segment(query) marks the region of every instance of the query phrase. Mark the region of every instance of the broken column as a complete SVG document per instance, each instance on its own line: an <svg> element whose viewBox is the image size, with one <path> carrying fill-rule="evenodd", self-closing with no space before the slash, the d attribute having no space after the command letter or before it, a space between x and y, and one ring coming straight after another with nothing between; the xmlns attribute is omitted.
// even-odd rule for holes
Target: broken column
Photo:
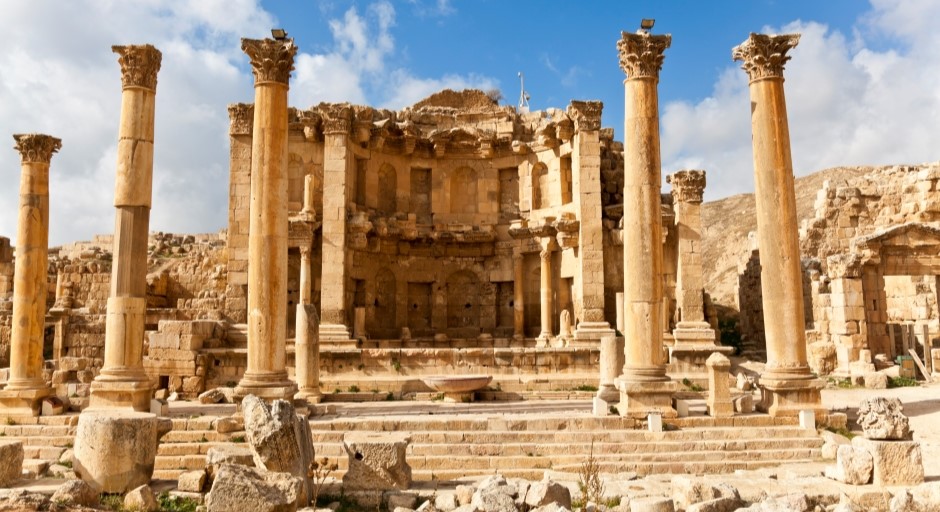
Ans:
<svg viewBox="0 0 940 512"><path fill-rule="evenodd" d="M683 170L667 176L667 182L672 185L672 195L675 218L674 222L678 237L677 252L676 285L677 312L678 320L672 333L675 342L671 350L670 374L676 379L687 378L694 380L702 380L706 374L705 361L714 353L732 354L734 347L722 347L715 344L715 331L705 319L704 290L702 259L702 230L701 207L706 180L705 170Z"/></svg>
<svg viewBox="0 0 940 512"><path fill-rule="evenodd" d="M671 396L677 386L667 378L663 349L662 307L663 293L662 270L661 177L657 84L665 50L671 43L671 35L654 35L641 31L635 34L623 33L618 45L621 67L628 77L625 81L624 184L623 248L624 252L624 316L625 362L622 375L615 381L621 396L620 415L643 418L652 411L660 411L664 417L675 417Z"/></svg>
<svg viewBox="0 0 940 512"><path fill-rule="evenodd" d="M49 223L49 169L52 155L61 148L61 139L41 134L14 134L15 146L21 156L21 171L15 257L13 300L13 317L10 344L10 372L6 387L0 393L0 411L5 415L20 415L39 416L41 400L53 393L43 378L43 350L46 307L48 235Z"/></svg>
<svg viewBox="0 0 940 512"><path fill-rule="evenodd" d="M143 344L146 307L148 238L152 191L155 96L158 74L163 54L151 45L112 46L113 52L118 53L122 74L122 101L115 189L115 224L110 295L107 304L104 365L91 385L90 407L131 407L137 411L150 411L152 384L143 369Z"/></svg>
<svg viewBox="0 0 940 512"><path fill-rule="evenodd" d="M320 403L322 396L319 385L319 320L315 306L311 304L302 303L297 305L296 320L295 363L295 377L299 390L295 398L304 400L310 403Z"/></svg>
<svg viewBox="0 0 940 512"><path fill-rule="evenodd" d="M733 49L733 59L743 61L743 69L749 74L750 86L755 191L761 271L761 284L767 355L766 371L761 375L761 384L765 388L761 408L774 416L796 416L800 410L812 409L821 414L820 390L824 384L813 376L807 362L801 264L788 124L783 85L784 64L791 58L786 53L799 42L799 34L769 35L751 33L748 40Z"/></svg>
<svg viewBox="0 0 940 512"><path fill-rule="evenodd" d="M599 364L600 370L598 390L593 400L593 414L597 416L605 416L609 414L610 407L616 404L619 399L619 394L614 383L623 365L624 357L622 338L611 335L601 338L600 343Z"/></svg>
<svg viewBox="0 0 940 512"><path fill-rule="evenodd" d="M297 391L297 385L288 379L286 359L288 209L287 196L288 88L296 47L291 38L254 40L242 38L242 49L249 57L255 79L255 93L252 146L248 270L248 359L245 373L234 392L239 399L251 394L267 400L292 398Z"/></svg>
<svg viewBox="0 0 940 512"><path fill-rule="evenodd" d="M731 362L726 356L719 352L715 352L708 357L705 363L707 368L708 380L708 394L706 402L708 414L713 417L731 417L734 413L734 408L730 393L728 377L731 366Z"/></svg>

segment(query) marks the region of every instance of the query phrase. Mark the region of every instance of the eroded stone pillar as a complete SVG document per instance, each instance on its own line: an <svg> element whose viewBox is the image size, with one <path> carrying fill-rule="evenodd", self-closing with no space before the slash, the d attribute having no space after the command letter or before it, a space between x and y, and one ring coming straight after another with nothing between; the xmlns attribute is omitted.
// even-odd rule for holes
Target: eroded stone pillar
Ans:
<svg viewBox="0 0 940 512"><path fill-rule="evenodd" d="M553 303L554 293L552 285L552 252L551 248L552 238L544 238L540 240L541 250L539 254L540 258L540 308L541 330L537 340L537 347L547 347L551 342L552 337L553 315Z"/></svg>
<svg viewBox="0 0 940 512"><path fill-rule="evenodd" d="M518 340L524 339L525 335L524 300L524 274L523 257L521 253L517 252L513 256L514 286L513 312L514 316L514 332L513 337Z"/></svg>
<svg viewBox="0 0 940 512"><path fill-rule="evenodd" d="M286 353L288 230L287 182L288 94L290 73L293 69L293 59L297 49L292 39L272 40L242 39L242 49L249 57L255 79L255 93L252 146L248 268L248 359L245 373L235 390L236 398L252 394L266 400L291 399L297 391L297 385L289 380L286 368Z"/></svg>
<svg viewBox="0 0 940 512"><path fill-rule="evenodd" d="M622 416L645 417L651 411L660 411L664 417L676 417L670 398L676 386L667 378L663 349L663 288L662 275L661 174L657 85L665 50L671 43L670 35L654 35L641 31L635 34L623 33L618 45L621 66L627 76L625 83L625 120L624 141L625 147L623 241L624 255L624 313L625 361L622 374L617 380L616 385L621 394L620 412Z"/></svg>
<svg viewBox="0 0 940 512"><path fill-rule="evenodd" d="M158 72L161 65L162 53L151 45L112 46L118 55L122 73L122 101L115 188L115 224L110 294L107 304L104 365L91 385L90 407L94 408L105 407L131 407L137 411L149 411L152 385L143 368L143 342L146 307L148 238L152 191L155 99Z"/></svg>
<svg viewBox="0 0 940 512"><path fill-rule="evenodd" d="M14 134L15 147L21 156L21 171L14 272L13 317L10 344L10 371L7 386L0 393L0 414L38 416L42 399L53 393L42 377L45 310L46 306L49 214L49 169L52 155L61 148L61 139L41 134Z"/></svg>
<svg viewBox="0 0 940 512"><path fill-rule="evenodd" d="M790 58L786 53L799 42L799 34L769 35L751 33L747 40L732 50L733 60L743 61L743 69L749 74L750 86L755 191L761 270L761 284L767 352L767 365L760 381L765 390L761 408L775 416L794 416L804 409L821 410L820 390L824 383L814 378L807 363L802 282L794 186L787 116L783 85L784 64Z"/></svg>
<svg viewBox="0 0 940 512"><path fill-rule="evenodd" d="M322 245L321 308L320 340L326 342L353 342L348 325L346 297L347 233L347 197L354 196L350 191L353 181L347 178L355 159L347 145L352 123L352 112L348 109L335 109L324 120L323 206Z"/></svg>

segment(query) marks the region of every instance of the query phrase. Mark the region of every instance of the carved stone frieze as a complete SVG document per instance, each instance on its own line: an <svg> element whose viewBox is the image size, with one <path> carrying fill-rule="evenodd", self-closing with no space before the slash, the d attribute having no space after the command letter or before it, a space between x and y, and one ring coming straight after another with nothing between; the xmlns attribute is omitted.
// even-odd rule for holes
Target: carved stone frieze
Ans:
<svg viewBox="0 0 940 512"><path fill-rule="evenodd" d="M632 33L622 32L622 36L618 43L618 47L621 67L629 79L646 78L658 79L664 59L664 51L671 45L671 35L654 35L644 32Z"/></svg>
<svg viewBox="0 0 940 512"><path fill-rule="evenodd" d="M47 164L51 162L52 154L57 152L61 147L61 139L42 134L15 134L13 137L15 141L14 148L20 153L22 162L46 163Z"/></svg>
<svg viewBox="0 0 940 512"><path fill-rule="evenodd" d="M602 101L584 101L572 100L567 110L567 114L574 122L578 131L592 131L601 129L601 120L603 105Z"/></svg>
<svg viewBox="0 0 940 512"><path fill-rule="evenodd" d="M152 45L138 45L112 46L112 51L119 55L118 61L121 67L123 88L134 87L140 87L155 91L157 84L157 75L161 67L162 53Z"/></svg>
<svg viewBox="0 0 940 512"><path fill-rule="evenodd" d="M235 103L228 106L228 111L230 119L230 135L251 135L253 128L253 119L254 105L245 103Z"/></svg>
<svg viewBox="0 0 940 512"><path fill-rule="evenodd" d="M701 203L703 200L703 195L706 184L706 173L702 170L682 170L667 176L666 180L672 187L672 199L679 202L694 203Z"/></svg>
<svg viewBox="0 0 940 512"><path fill-rule="evenodd" d="M747 72L750 80L754 81L766 78L783 78L784 64L791 58L786 52L798 45L800 34L771 35L751 33L746 41L732 49L732 60L743 62L742 68Z"/></svg>
<svg viewBox="0 0 940 512"><path fill-rule="evenodd" d="M292 38L277 40L267 38L262 40L246 39L241 39L241 48L249 57L256 84L266 82L275 82L288 85L291 72L294 68L294 56L297 50Z"/></svg>

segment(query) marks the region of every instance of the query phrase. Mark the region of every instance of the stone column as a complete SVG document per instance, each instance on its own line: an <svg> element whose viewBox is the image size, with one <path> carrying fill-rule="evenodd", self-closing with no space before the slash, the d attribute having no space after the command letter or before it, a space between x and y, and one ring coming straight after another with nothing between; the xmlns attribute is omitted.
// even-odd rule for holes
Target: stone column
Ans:
<svg viewBox="0 0 940 512"><path fill-rule="evenodd" d="M314 175L306 175L304 179L304 199L301 214L305 220L312 221L315 219L314 196L315 192L314 181Z"/></svg>
<svg viewBox="0 0 940 512"><path fill-rule="evenodd" d="M660 411L664 417L675 417L671 399L675 386L666 375L663 348L662 302L663 298L662 265L661 182L658 99L657 85L665 50L671 43L670 35L654 35L641 31L635 34L623 33L618 45L621 67L627 75L625 82L625 121L624 140L625 148L623 237L624 259L624 312L625 362L622 375L617 379L616 385L621 394L620 412L622 416L644 417L651 411Z"/></svg>
<svg viewBox="0 0 940 512"><path fill-rule="evenodd" d="M537 347L546 347L550 345L553 335L552 331L553 321L553 299L554 293L552 285L552 252L551 248L552 238L543 238L540 240L541 250L539 254L540 258L540 308L541 330L537 340Z"/></svg>
<svg viewBox="0 0 940 512"><path fill-rule="evenodd" d="M312 304L312 291L313 287L311 262L312 264L312 248L308 245L303 245L299 246L300 256L299 295L299 304Z"/></svg>
<svg viewBox="0 0 940 512"><path fill-rule="evenodd" d="M514 286L513 312L514 316L514 330L513 339L522 340L525 336L524 301L524 274L523 255L517 251L513 256Z"/></svg>
<svg viewBox="0 0 940 512"><path fill-rule="evenodd" d="M337 109L324 118L324 144L325 148L323 178L322 270L321 281L321 312L320 341L339 342L352 342L349 329L346 306L347 220L347 201L351 186L348 176L349 168L355 161L347 145L352 123L350 109Z"/></svg>
<svg viewBox="0 0 940 512"><path fill-rule="evenodd" d="M152 189L155 97L158 73L162 58L161 52L150 45L112 46L114 52L119 54L123 86L115 190L115 224L110 294L107 305L104 364L99 374L91 384L90 406L94 408L107 407L132 407L135 411L150 411L152 384L143 368L143 342L146 307L148 242Z"/></svg>
<svg viewBox="0 0 940 512"><path fill-rule="evenodd" d="M251 168L248 276L248 355L246 372L234 391L239 400L250 393L267 400L292 398L297 391L296 384L289 380L286 367L287 278L288 248L287 236L288 226L287 187L288 96L289 80L296 48L292 39L277 40L269 39L260 40L242 39L242 50L249 56L255 80L255 92Z"/></svg>
<svg viewBox="0 0 940 512"><path fill-rule="evenodd" d="M820 395L821 381L813 377L807 362L801 268L792 165L783 82L784 63L790 58L786 53L799 42L799 35L765 35L752 33L746 41L732 50L733 59L743 61L743 69L749 74L750 86L755 191L761 271L761 283L767 351L767 366L760 383L766 388L761 408L776 416L794 416L804 409L821 410Z"/></svg>
<svg viewBox="0 0 940 512"><path fill-rule="evenodd" d="M53 393L42 376L43 362L44 324L46 311L49 211L49 169L52 155L60 149L62 140L47 135L37 134L14 134L15 147L21 154L21 172L14 273L13 306L13 317L10 344L10 371L7 386L0 393L0 413L7 415L22 415L39 416L41 400Z"/></svg>
<svg viewBox="0 0 940 512"><path fill-rule="evenodd" d="M575 286L576 299L582 304L580 320L574 333L575 343L588 342L595 346L605 337L616 334L604 316L604 263L600 168L601 164L600 145L600 133L603 104L599 101L572 101L566 112L573 119L576 131L572 143L572 169L573 191L575 197L579 222L578 241L578 262L580 266L580 286Z"/></svg>
<svg viewBox="0 0 940 512"><path fill-rule="evenodd" d="M615 381L620 373L624 361L623 338L611 335L601 338L599 356L599 383L597 393L593 400L593 414L597 416L605 416L609 414L609 408L619 400L619 393L616 388Z"/></svg>
<svg viewBox="0 0 940 512"><path fill-rule="evenodd" d="M295 365L295 376L299 390L295 398L305 400L309 403L319 403L322 398L319 386L319 319L314 305L303 302L297 305L296 318Z"/></svg>

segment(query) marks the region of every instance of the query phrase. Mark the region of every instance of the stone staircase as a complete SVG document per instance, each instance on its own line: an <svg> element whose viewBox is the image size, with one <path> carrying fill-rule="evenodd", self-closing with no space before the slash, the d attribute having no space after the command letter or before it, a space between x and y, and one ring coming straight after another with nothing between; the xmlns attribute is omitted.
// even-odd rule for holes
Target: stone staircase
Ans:
<svg viewBox="0 0 940 512"><path fill-rule="evenodd" d="M449 480L498 472L506 476L540 479L546 471L576 473L592 454L603 473L634 472L639 475L666 473L728 473L741 469L752 469L789 463L812 462L820 460L822 441L816 434L802 429L791 419L774 420L764 415L737 416L725 426L702 427L708 418L685 418L666 432L656 433L635 429L633 421L615 417L594 417L583 411L552 411L546 405L540 413L506 414L506 407L492 406L472 415L422 411L418 401L418 410L407 415L399 404L384 411L375 407L368 415L319 417L310 421L317 458L326 457L338 463L340 469L331 476L341 478L348 465L342 442L344 433L349 431L406 432L412 437L407 456L416 480ZM211 417L174 420L174 430L164 437L158 452L154 479L175 479L184 471L203 468L210 447L244 442L244 432L221 434L214 430Z"/></svg>
<svg viewBox="0 0 940 512"><path fill-rule="evenodd" d="M23 468L40 474L51 464L56 463L64 452L73 446L78 414L70 415L27 418L18 417L14 418L0 417L0 441L21 441L24 449L24 459Z"/></svg>

